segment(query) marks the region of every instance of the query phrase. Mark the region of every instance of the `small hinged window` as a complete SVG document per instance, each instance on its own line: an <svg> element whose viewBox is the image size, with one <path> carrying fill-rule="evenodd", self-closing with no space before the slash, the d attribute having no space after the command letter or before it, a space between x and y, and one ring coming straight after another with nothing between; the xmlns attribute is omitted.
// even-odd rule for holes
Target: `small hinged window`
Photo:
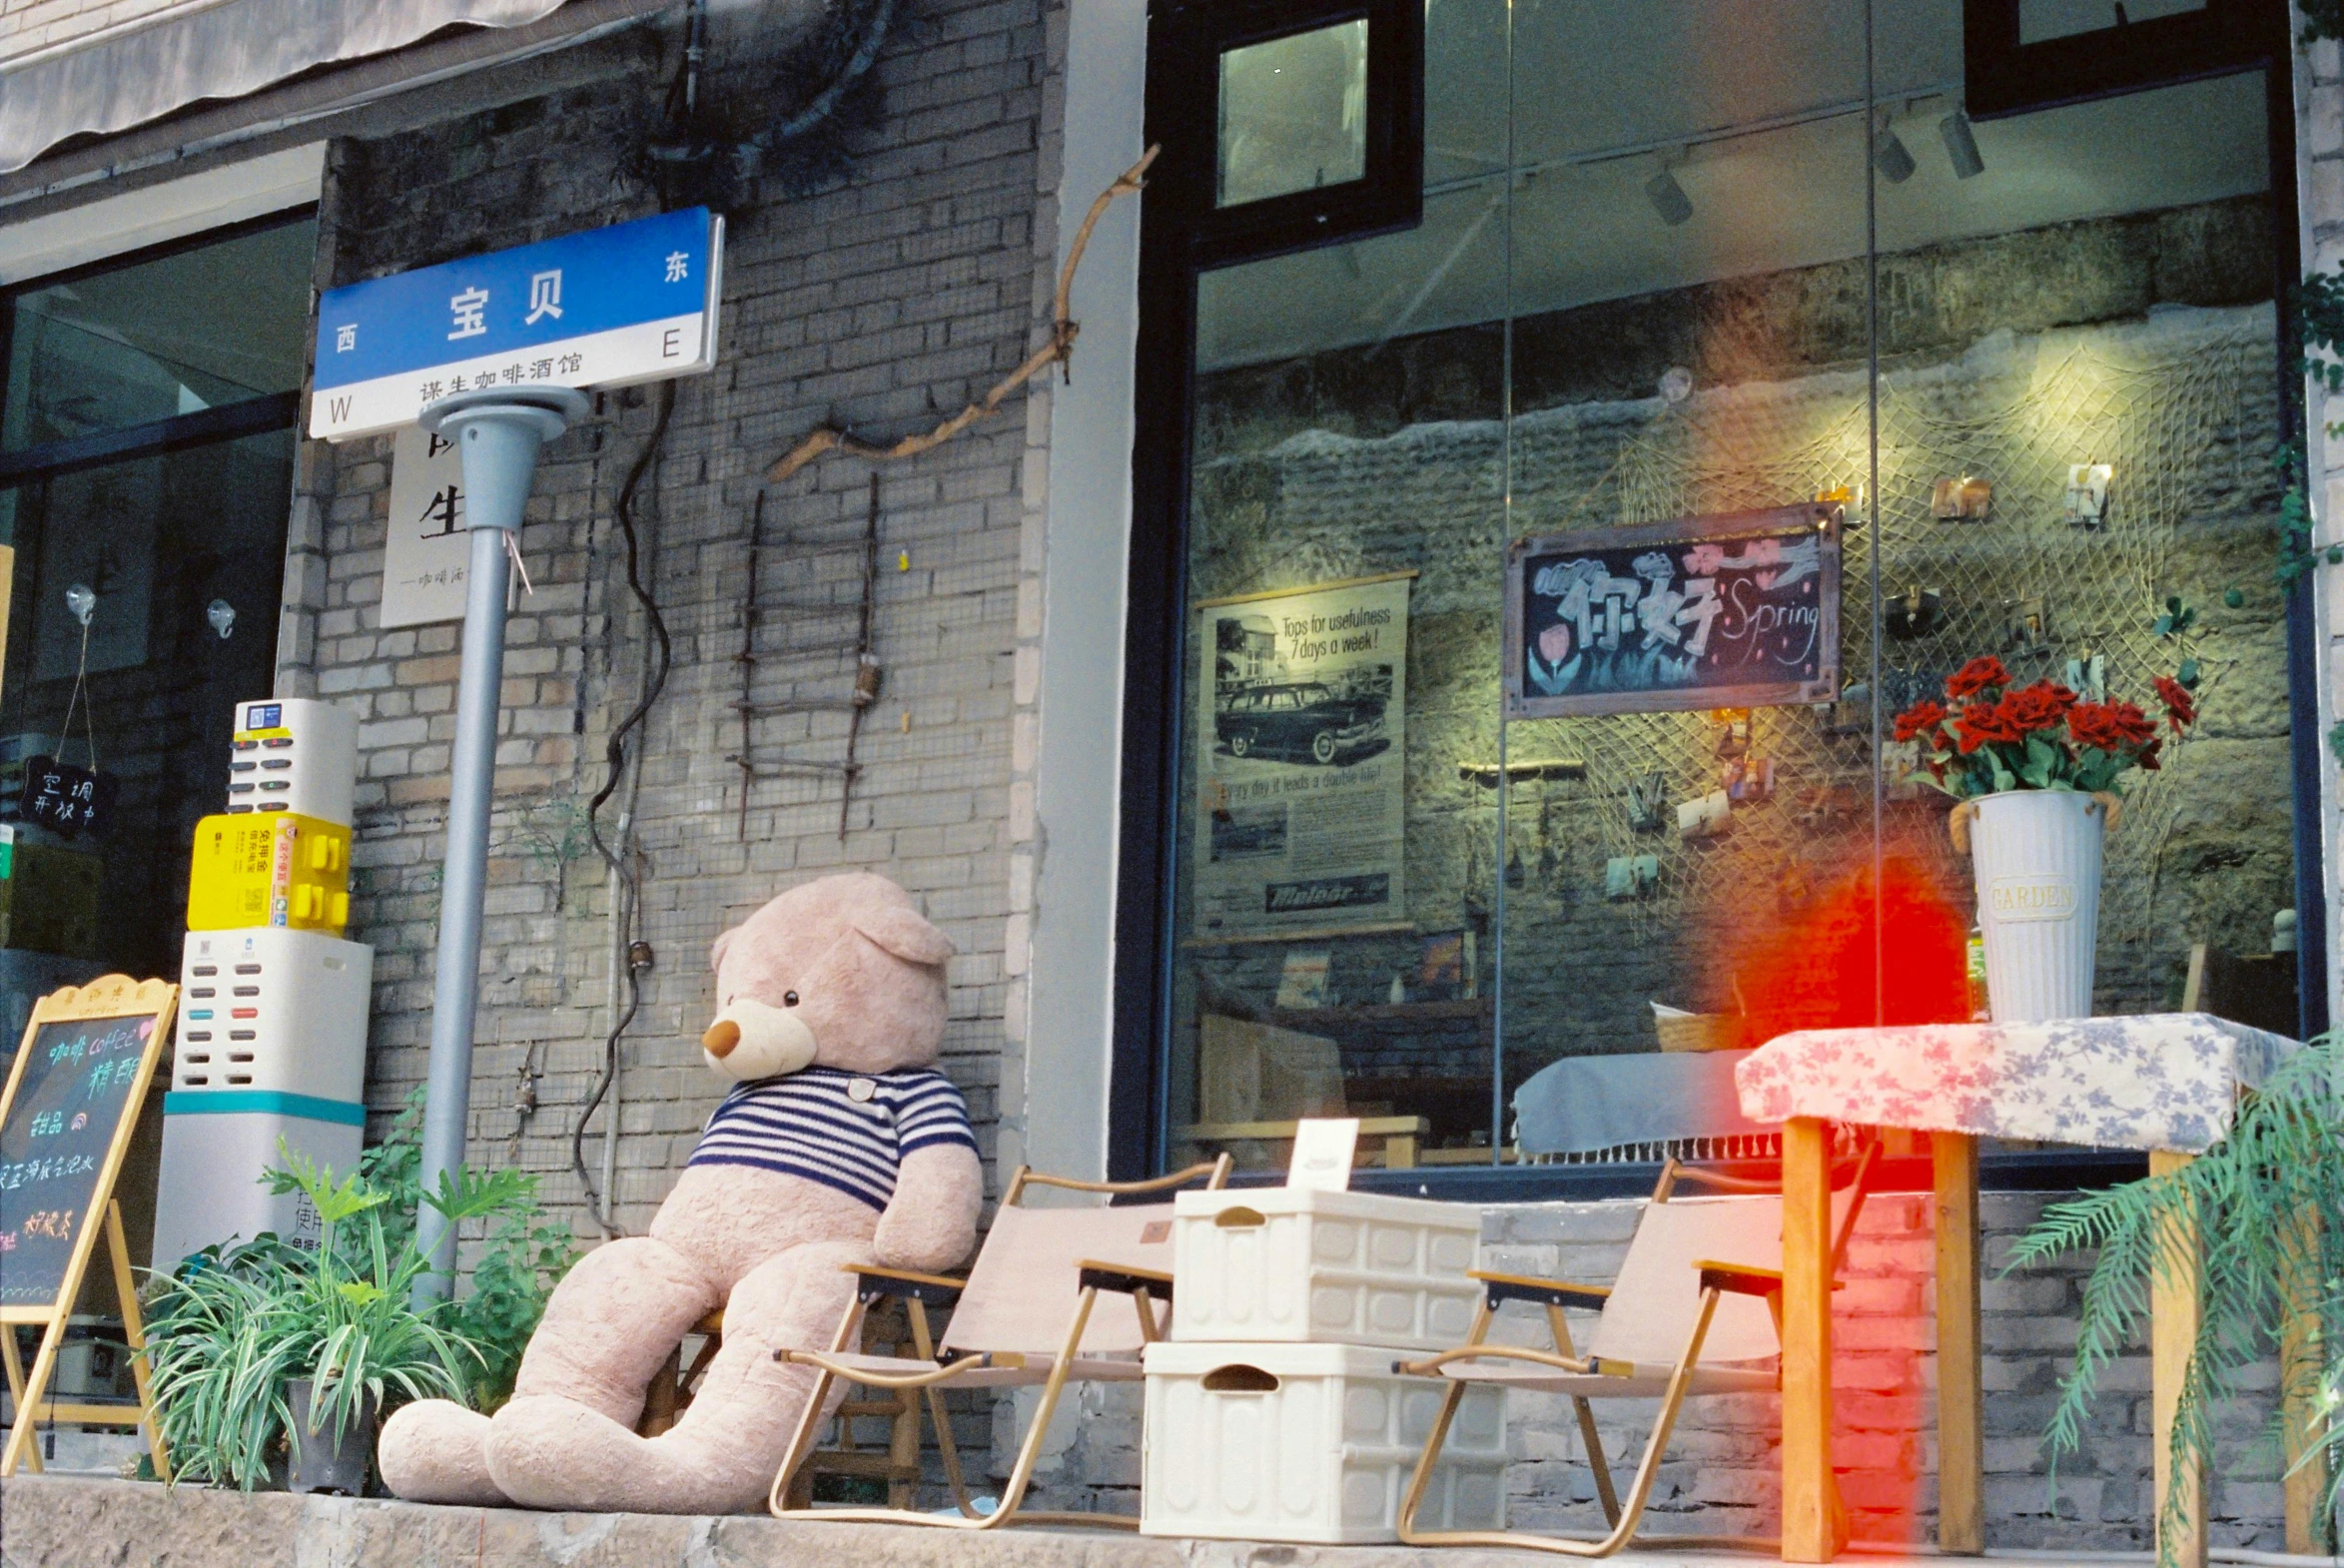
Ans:
<svg viewBox="0 0 2344 1568"><path fill-rule="evenodd" d="M1160 12L1151 48L1179 58L1182 69L1156 74L1161 87L1150 107L1151 139L1164 143L1167 160L1151 189L1176 211L1199 266L1215 266L1413 226L1421 218L1423 7L1398 0L1259 0L1251 5L1173 6Z"/></svg>

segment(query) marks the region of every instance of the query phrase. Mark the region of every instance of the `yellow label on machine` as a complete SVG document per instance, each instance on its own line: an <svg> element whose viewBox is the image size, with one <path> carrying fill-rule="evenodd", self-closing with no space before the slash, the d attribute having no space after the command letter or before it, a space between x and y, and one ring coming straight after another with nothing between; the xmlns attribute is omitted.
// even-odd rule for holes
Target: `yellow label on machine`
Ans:
<svg viewBox="0 0 2344 1568"><path fill-rule="evenodd" d="M212 815L201 820L194 841L188 909L188 929L198 931L272 927L319 931L339 937L348 923L350 828L295 812L265 815Z"/></svg>

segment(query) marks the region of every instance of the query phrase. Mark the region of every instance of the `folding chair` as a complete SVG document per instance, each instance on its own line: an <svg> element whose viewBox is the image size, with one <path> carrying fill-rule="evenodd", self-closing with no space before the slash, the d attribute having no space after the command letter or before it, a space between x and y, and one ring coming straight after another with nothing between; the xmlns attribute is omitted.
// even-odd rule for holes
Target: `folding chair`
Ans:
<svg viewBox="0 0 2344 1568"><path fill-rule="evenodd" d="M1447 1376L1450 1385L1402 1501L1396 1528L1406 1544L1524 1548L1585 1557L1608 1557L1635 1537L1676 1417L1687 1397L1776 1390L1780 1385L1782 1201L1776 1186L1682 1167L1671 1160L1640 1222L1616 1280L1608 1287L1473 1269L1485 1289L1465 1344L1419 1361L1395 1363L1402 1373ZM1570 1396L1609 1532L1599 1540L1574 1540L1514 1531L1419 1531L1414 1522L1465 1388L1475 1382ZM1657 1398L1662 1401L1625 1504L1617 1495L1595 1422L1592 1400ZM1833 1272L1836 1282L1880 1147L1873 1142L1843 1168L1851 1177L1835 1197ZM1497 1308L1510 1300L1543 1308L1553 1351L1484 1342ZM1601 1313L1587 1355L1575 1352L1564 1308L1595 1308ZM1679 1180L1695 1181L1743 1195L1670 1201Z"/></svg>
<svg viewBox="0 0 2344 1568"><path fill-rule="evenodd" d="M1208 1189L1223 1184L1231 1163L1226 1157L1144 1182L1090 1182L1017 1171L967 1279L849 1264L859 1287L827 1351L780 1350L776 1359L817 1367L817 1379L768 1499L775 1517L989 1529L1015 1523L1054 1523L1132 1529L1139 1521L1115 1515L1033 1511L1020 1508L1060 1395L1069 1381L1139 1382L1145 1345L1164 1337L1170 1322L1172 1206L1167 1203L1088 1207L1025 1207L1019 1202L1031 1185L1117 1195L1168 1191L1202 1176ZM790 1506L791 1478L812 1452L832 1388L842 1381L890 1391L923 1390L958 1514L931 1514L894 1508ZM996 1511L980 1516L968 1494L942 1396L947 1389L1040 1386L1041 1399ZM850 1353L869 1309L892 1298L905 1304L917 1358ZM1134 1311L1093 1314L1100 1293L1128 1295ZM927 1308L951 1304L954 1310L941 1342L933 1338Z"/></svg>

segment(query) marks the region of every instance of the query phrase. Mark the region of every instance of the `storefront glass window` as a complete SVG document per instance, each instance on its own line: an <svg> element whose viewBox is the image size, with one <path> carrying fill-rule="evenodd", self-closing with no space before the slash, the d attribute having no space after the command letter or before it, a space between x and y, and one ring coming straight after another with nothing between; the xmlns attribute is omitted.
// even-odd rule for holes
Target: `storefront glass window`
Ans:
<svg viewBox="0 0 2344 1568"><path fill-rule="evenodd" d="M309 220L266 227L241 237L18 292L7 302L7 390L0 420L0 449L9 451L141 425L298 389L304 376L315 224Z"/></svg>
<svg viewBox="0 0 2344 1568"><path fill-rule="evenodd" d="M176 973L184 921L189 844L198 818L221 807L235 703L271 692L295 442L292 397L303 376L315 223L305 217L28 287L0 301L9 332L7 399L0 406L0 580L5 580L5 662L0 664L0 828L11 838L9 871L0 881L0 998L115 969L141 976ZM94 778L103 809L96 825L65 830L22 811L27 771L42 757Z"/></svg>
<svg viewBox="0 0 2344 1568"><path fill-rule="evenodd" d="M1683 1L1624 10L1550 0L1432 0L1425 17L1424 220L1410 231L1206 271L1197 276L1185 543L1185 704L1176 783L1165 1157L1228 1148L1254 1166L1282 1158L1272 1124L1319 1112L1425 1120L1415 1160L1486 1163L1517 1140L1515 1092L1554 1064L1749 1045L1778 1027L1966 1009L1959 960L1975 897L1910 752L1874 732L1974 655L1995 654L2016 674L2143 700L2152 677L2194 664L2207 721L2134 788L2109 850L2095 1005L2124 1014L2177 1006L2193 944L2259 954L2293 893L2283 609L2270 573L2280 419L2263 81L2247 72L1972 124L1963 111L1959 0L1880 8L1870 77L1860 0L1808 0L1739 13ZM1673 522L1679 543L1592 586L1578 618L1528 638L1519 690L1644 689L1626 650L1703 634L1700 594L1669 564L1727 515L1783 508L1830 520L1829 544L1734 587L1781 597L1780 625L1824 640L1816 690L1746 702L1615 701L1499 724L1508 542ZM1893 955L1913 929L1955 955L1922 981ZM1808 571L1834 576L1838 626L1796 586ZM1643 1093L1626 1074L1573 1088L1574 1104ZM2181 632L2155 626L2173 596L2196 612ZM1719 583L1740 569L1735 545L1711 548Z"/></svg>

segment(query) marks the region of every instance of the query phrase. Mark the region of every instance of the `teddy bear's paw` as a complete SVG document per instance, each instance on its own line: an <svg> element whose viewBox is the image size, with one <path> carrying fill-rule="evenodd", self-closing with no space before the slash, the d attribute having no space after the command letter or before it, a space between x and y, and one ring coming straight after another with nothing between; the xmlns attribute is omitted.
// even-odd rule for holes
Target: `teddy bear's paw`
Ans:
<svg viewBox="0 0 2344 1568"><path fill-rule="evenodd" d="M513 1502L532 1508L598 1512L644 1510L638 1462L646 1441L602 1413L574 1400L550 1395L522 1395L506 1403L492 1419L486 1449L489 1472Z"/></svg>
<svg viewBox="0 0 2344 1568"><path fill-rule="evenodd" d="M385 1485L399 1498L415 1502L468 1506L505 1506L509 1499L492 1478L484 1455L491 1424L489 1418L447 1400L423 1400L401 1407L386 1421L379 1440L378 1466Z"/></svg>

